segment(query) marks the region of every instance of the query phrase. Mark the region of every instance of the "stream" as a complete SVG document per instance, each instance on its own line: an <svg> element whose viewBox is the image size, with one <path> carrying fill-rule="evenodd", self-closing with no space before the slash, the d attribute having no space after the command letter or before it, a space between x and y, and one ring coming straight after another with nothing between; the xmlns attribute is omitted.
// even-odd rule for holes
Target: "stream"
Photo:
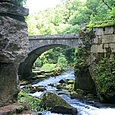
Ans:
<svg viewBox="0 0 115 115"><path fill-rule="evenodd" d="M33 83L32 87L33 86L44 86L47 90L43 92L36 92L31 94L32 96L39 97L42 95L43 95L44 92L49 91L57 93L59 95L67 101L67 102L78 110L78 115L115 115L115 105L110 105L104 104L104 105L99 102L97 102L98 107L97 107L92 104L87 103L87 101L85 100L75 99L71 99L70 96L65 94L66 91L67 93L67 90L59 90L54 87L55 86L58 84L59 84L59 81L63 79L66 80L71 79L75 79L74 75L74 71L73 70L69 70L65 72L58 76L54 77L47 78L44 80L37 83ZM60 114L52 113L49 111L45 112L43 112L42 115L62 115L64 114ZM52 83L54 86L51 86Z"/></svg>

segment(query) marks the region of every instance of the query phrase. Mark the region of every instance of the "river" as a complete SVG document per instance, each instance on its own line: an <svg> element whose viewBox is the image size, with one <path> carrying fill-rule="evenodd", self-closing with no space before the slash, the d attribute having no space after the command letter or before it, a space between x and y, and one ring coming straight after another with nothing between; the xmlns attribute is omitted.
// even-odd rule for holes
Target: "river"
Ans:
<svg viewBox="0 0 115 115"><path fill-rule="evenodd" d="M68 70L70 71L67 71L58 76L54 77L51 77L37 83L34 83L33 86L44 86L47 90L45 91L49 91L54 92L58 94L63 98L74 107L78 110L78 115L115 115L115 105L112 105L110 106L106 104L107 105L100 104L102 103L97 102L99 106L100 107L97 107L87 103L84 99L84 101L79 99L71 99L69 95L64 94L64 91L67 91L65 90L59 90L54 87L53 87L49 84L54 84L55 87L59 82L62 79L75 79L74 75L74 71L72 70ZM63 115L61 114L51 113L50 111L46 111L48 112L43 112L42 115ZM38 92L31 94L32 95L36 97L40 97L44 92Z"/></svg>

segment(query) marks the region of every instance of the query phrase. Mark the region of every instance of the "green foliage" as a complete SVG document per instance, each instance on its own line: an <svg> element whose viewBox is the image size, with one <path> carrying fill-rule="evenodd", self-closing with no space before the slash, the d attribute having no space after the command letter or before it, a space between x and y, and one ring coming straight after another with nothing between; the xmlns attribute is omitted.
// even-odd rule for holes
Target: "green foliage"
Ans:
<svg viewBox="0 0 115 115"><path fill-rule="evenodd" d="M114 6L110 12L110 17L113 19L115 19L115 8Z"/></svg>
<svg viewBox="0 0 115 115"><path fill-rule="evenodd" d="M74 61L75 53L74 54L75 50L76 49L69 47L65 47L67 48L63 48L64 50L63 56L64 54L66 59L67 59L68 65L73 65Z"/></svg>
<svg viewBox="0 0 115 115"><path fill-rule="evenodd" d="M115 60L109 60L106 58L104 58L100 60L94 70L96 76L94 76L94 77L96 81L97 94L101 101L104 101L106 99L111 97L115 95L115 91L114 93L115 87ZM105 96L105 99L104 98L103 96Z"/></svg>
<svg viewBox="0 0 115 115"><path fill-rule="evenodd" d="M114 19L115 13L115 1L113 0L106 0L107 5L101 0L86 0L86 2L82 2L79 0L67 0L62 2L64 3L56 6L57 7L46 9L48 10L37 12L39 13L32 14L29 16L28 17L26 21L27 21L29 30L29 35L36 35L59 34L78 33L79 28L80 30L80 25L84 23L90 22L91 24L97 22L105 21L107 22L109 20ZM109 23L111 24L103 24L99 26L102 26L113 25L113 22ZM110 6L112 10L110 12L110 8L107 7Z"/></svg>
<svg viewBox="0 0 115 115"><path fill-rule="evenodd" d="M86 61L86 57L85 53L82 48L76 48L75 53L76 57L75 58L74 68L74 72L77 73L81 70L81 68L87 65Z"/></svg>
<svg viewBox="0 0 115 115"><path fill-rule="evenodd" d="M52 49L51 49L41 54L36 60L34 64L36 67L40 67L44 64L48 63L49 64L57 64L59 59L59 57L60 59L62 55L62 59L64 56L64 60L66 57L66 60L70 66L71 65L73 64L74 56L74 48L66 47L61 47L63 48L59 47L57 47ZM61 64L62 66L67 64Z"/></svg>
<svg viewBox="0 0 115 115"><path fill-rule="evenodd" d="M47 63L51 64L49 63L57 63L59 53L61 53L61 49L63 53L63 49L58 47L55 48L51 49L45 52L40 55L40 60L41 60L43 64Z"/></svg>
<svg viewBox="0 0 115 115"><path fill-rule="evenodd" d="M21 90L18 95L18 101L20 102L24 102L28 103L32 111L40 111L44 109L40 107L41 99L36 98L31 96L27 93Z"/></svg>
<svg viewBox="0 0 115 115"><path fill-rule="evenodd" d="M64 28L62 32L59 33L70 34L75 34L76 33L77 34L80 28L81 27L77 24L75 25L67 24L69 25L65 27L67 28Z"/></svg>
<svg viewBox="0 0 115 115"><path fill-rule="evenodd" d="M47 63L43 64L43 66L41 68L41 70L47 71L51 71L55 69L56 65L57 64L52 64Z"/></svg>
<svg viewBox="0 0 115 115"><path fill-rule="evenodd" d="M96 0L92 1L92 2L95 2L95 7L94 9L93 8L94 6L93 7L89 7L93 4L89 4L91 3L91 1L89 0L86 2L86 4L90 9L91 11L92 9L94 10L95 9L95 12L93 11L90 16L90 23L86 26L90 28L96 27L100 27L113 26L115 25L114 16L115 18L115 9L114 11L115 6L113 5L115 5L115 1L107 0L105 1L107 5L106 6L104 2L99 0L95 1ZM111 9L113 10L110 10Z"/></svg>
<svg viewBox="0 0 115 115"><path fill-rule="evenodd" d="M87 32L83 30L82 32L82 29L79 33L80 37L82 38L83 44L85 46L77 48L76 47L75 53L76 57L75 58L74 70L75 74L78 74L76 75L81 74L81 71L85 71L85 67L86 69L88 65L88 61L87 60L90 54L91 43L93 42L91 42L94 35L92 31L93 30L87 31Z"/></svg>
<svg viewBox="0 0 115 115"><path fill-rule="evenodd" d="M67 60L63 54L59 54L61 55L58 57L58 62L57 62L60 66L61 64L62 69L63 68L67 67L67 62L68 64Z"/></svg>
<svg viewBox="0 0 115 115"><path fill-rule="evenodd" d="M42 62L40 58L38 57L34 63L35 67L41 67L42 66Z"/></svg>

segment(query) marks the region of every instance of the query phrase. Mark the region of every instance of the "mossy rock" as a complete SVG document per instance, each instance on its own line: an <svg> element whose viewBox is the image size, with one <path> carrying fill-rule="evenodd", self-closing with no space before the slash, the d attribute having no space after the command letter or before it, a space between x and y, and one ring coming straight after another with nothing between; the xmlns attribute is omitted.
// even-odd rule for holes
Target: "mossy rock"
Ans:
<svg viewBox="0 0 115 115"><path fill-rule="evenodd" d="M68 114L77 115L77 109L76 109L73 107L67 102L62 98L56 94L51 92L47 92L43 95L42 100L42 105L44 109L47 109L48 108L52 111L58 113Z"/></svg>
<svg viewBox="0 0 115 115"><path fill-rule="evenodd" d="M75 82L75 80L70 80L69 79L68 84L74 84Z"/></svg>
<svg viewBox="0 0 115 115"><path fill-rule="evenodd" d="M58 89L65 89L70 90L74 90L74 84L70 84L62 83L64 84L59 84L55 87Z"/></svg>

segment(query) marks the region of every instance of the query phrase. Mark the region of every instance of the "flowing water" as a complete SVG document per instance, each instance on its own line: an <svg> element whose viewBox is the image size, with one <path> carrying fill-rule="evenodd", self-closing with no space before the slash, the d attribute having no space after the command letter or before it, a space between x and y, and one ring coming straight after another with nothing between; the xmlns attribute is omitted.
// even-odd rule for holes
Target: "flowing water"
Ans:
<svg viewBox="0 0 115 115"><path fill-rule="evenodd" d="M72 70L69 71L67 71L58 76L54 77L48 78L40 82L32 84L34 85L32 86L44 86L47 90L45 91L49 91L54 92L58 94L63 98L74 107L78 110L78 115L115 115L115 105L110 106L108 105L105 106L98 102L99 107L96 107L90 104L89 104L85 101L78 99L71 99L69 95L64 94L65 91L66 93L66 90L59 90L54 87L51 86L51 84L54 84L55 87L59 82L60 80L65 79L65 80L68 79L75 79L74 75L74 71ZM52 113L50 111L42 113L42 115L63 115L61 114ZM37 92L30 95L32 95L38 97L39 97L44 93L42 92Z"/></svg>

